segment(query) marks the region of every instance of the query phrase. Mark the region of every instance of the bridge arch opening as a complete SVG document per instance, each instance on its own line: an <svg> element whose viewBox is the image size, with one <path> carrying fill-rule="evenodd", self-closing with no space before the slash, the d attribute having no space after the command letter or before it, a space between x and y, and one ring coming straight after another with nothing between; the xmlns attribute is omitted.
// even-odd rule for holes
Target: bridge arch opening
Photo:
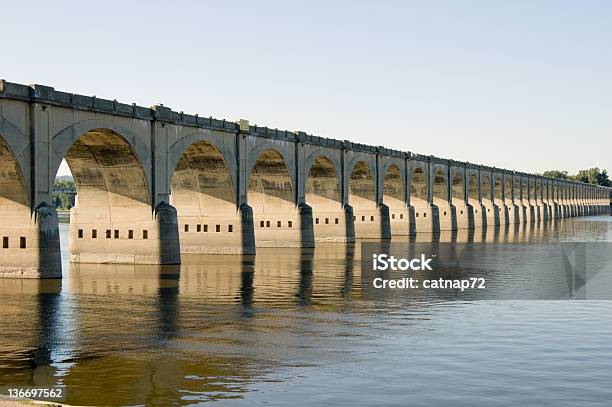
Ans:
<svg viewBox="0 0 612 407"><path fill-rule="evenodd" d="M475 206L480 205L479 186L478 177L474 174L469 175L468 194L468 201L470 205Z"/></svg>
<svg viewBox="0 0 612 407"><path fill-rule="evenodd" d="M501 205L502 205L503 198L502 183L501 176L495 174L494 179L494 199L496 204Z"/></svg>
<svg viewBox="0 0 612 407"><path fill-rule="evenodd" d="M112 129L98 128L83 133L75 140L64 155L64 159L69 169L76 193L74 205L70 210L70 259L75 262L104 263L108 262L152 264L179 263L178 250L172 251L169 244L163 249L159 246L160 231L156 216L151 205L151 195L146 175L143 166L131 145L122 135ZM67 208L59 208L60 213ZM175 239L172 244L179 245Z"/></svg>
<svg viewBox="0 0 612 407"><path fill-rule="evenodd" d="M357 161L354 166L350 175L349 188L349 204L353 207L355 235L356 238L381 238L381 217L378 208L376 194L376 182L372 172L368 164L364 161Z"/></svg>
<svg viewBox="0 0 612 407"><path fill-rule="evenodd" d="M452 183L452 196L453 204L458 205L463 205L465 198L465 185L463 175L459 172L455 172L453 176Z"/></svg>
<svg viewBox="0 0 612 407"><path fill-rule="evenodd" d="M358 161L353 168L350 176L349 193L349 203L355 208L372 209L376 209L376 196L375 181L368 165L365 161Z"/></svg>
<svg viewBox="0 0 612 407"><path fill-rule="evenodd" d="M267 149L260 153L250 172L248 183L248 202L252 209L255 234L255 245L260 247L300 246L300 217L295 203L294 192L291 176L284 158L280 152L274 149Z"/></svg>
<svg viewBox="0 0 612 407"><path fill-rule="evenodd" d="M428 186L425 173L423 169L417 166L412 172L411 183L411 189L410 202L413 207L420 208L428 207Z"/></svg>
<svg viewBox="0 0 612 407"><path fill-rule="evenodd" d="M241 219L236 206L236 192L234 182L225 158L219 149L211 143L201 140L189 145L182 153L176 165L171 180L171 190L170 201L177 211L181 249L183 253L217 254L236 253L242 253L241 224Z"/></svg>
<svg viewBox="0 0 612 407"><path fill-rule="evenodd" d="M504 199L508 205L512 202L512 182L510 178L506 176L504 183Z"/></svg>
<svg viewBox="0 0 612 407"><path fill-rule="evenodd" d="M309 170L306 182L305 193L306 203L312 208L312 212L314 236L316 241L346 241L346 221L342 203L342 195L340 181L335 167L331 160L324 156L319 156L314 161Z"/></svg>
<svg viewBox="0 0 612 407"><path fill-rule="evenodd" d="M0 208L2 208L2 213L7 215L1 222L11 222L11 215L16 214L23 214L28 212L26 197L26 193L21 170L17 161L10 148L0 133Z"/></svg>
<svg viewBox="0 0 612 407"><path fill-rule="evenodd" d="M491 190L492 186L490 177L487 175L483 175L482 178L482 203L486 205L486 204L490 204L492 203Z"/></svg>
<svg viewBox="0 0 612 407"><path fill-rule="evenodd" d="M391 209L405 209L405 197L404 199L405 192L404 185L400 170L398 166L394 164L392 164L385 174L383 182L383 202Z"/></svg>
<svg viewBox="0 0 612 407"><path fill-rule="evenodd" d="M435 172L433 186L433 201L434 205L439 206L445 206L449 205L449 199L448 186L446 176L443 170L439 169Z"/></svg>
<svg viewBox="0 0 612 407"><path fill-rule="evenodd" d="M333 164L327 157L322 156L315 159L309 171L306 183L306 201L314 210L317 209L325 210L326 208L335 209L342 205L341 192L339 179Z"/></svg>
<svg viewBox="0 0 612 407"><path fill-rule="evenodd" d="M408 215L407 206L405 200L405 192L404 182L400 169L396 164L391 164L384 175L383 184L383 202L388 206L391 230L392 234L399 235L409 235Z"/></svg>
<svg viewBox="0 0 612 407"><path fill-rule="evenodd" d="M515 203L519 202L521 199L521 183L520 179L516 178L514 180L513 197L514 201L515 199Z"/></svg>

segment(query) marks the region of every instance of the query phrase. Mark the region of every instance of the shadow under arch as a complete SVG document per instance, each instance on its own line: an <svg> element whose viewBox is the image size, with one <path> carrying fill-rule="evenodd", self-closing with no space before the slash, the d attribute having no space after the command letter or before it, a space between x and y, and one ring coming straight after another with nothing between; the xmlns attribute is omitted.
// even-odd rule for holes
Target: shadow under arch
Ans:
<svg viewBox="0 0 612 407"><path fill-rule="evenodd" d="M249 215L236 206L236 188L229 166L220 150L211 142L204 140L197 140L185 147L177 161L171 180L171 205L177 209L181 253L210 254L253 254L254 250L252 239L245 237L252 233L251 226L242 220Z"/></svg>
<svg viewBox="0 0 612 407"><path fill-rule="evenodd" d="M483 214L483 223L485 223L487 227L497 227L500 225L499 212L499 208L496 204L496 191L495 184L496 180L495 175L490 174L482 174L481 181L481 198Z"/></svg>
<svg viewBox="0 0 612 407"><path fill-rule="evenodd" d="M349 205L353 208L354 218L355 238L367 238L382 239L390 238L389 227L388 209L386 205L382 206L377 204L376 189L376 182L372 170L366 161L358 160L355 163L350 174L349 183Z"/></svg>
<svg viewBox="0 0 612 407"><path fill-rule="evenodd" d="M312 236L312 212L310 207L306 205L297 206L295 202L295 193L290 172L287 163L279 151L269 148L261 152L254 164L249 176L247 198L253 213L255 243L257 247L314 247L314 236Z"/></svg>
<svg viewBox="0 0 612 407"><path fill-rule="evenodd" d="M433 221L439 223L438 227L440 231L456 231L456 217L451 202L451 197L452 191L449 190L449 183L448 176L445 170L441 168L439 168L434 171L432 197L434 208L434 217Z"/></svg>
<svg viewBox="0 0 612 407"><path fill-rule="evenodd" d="M176 210L166 203L162 203L153 210L151 203L151 196L145 168L132 146L122 135L111 129L97 128L86 132L77 137L71 146L67 149L64 157L72 173L77 191L76 204L71 210L70 235L70 259L74 262L99 263L175 264L180 262L178 239L178 232L176 228Z"/></svg>
<svg viewBox="0 0 612 407"><path fill-rule="evenodd" d="M333 162L327 157L322 155L315 158L312 163L308 172L305 189L305 198L306 202L312 209L312 213L314 236L315 241L326 241L345 242L354 238L353 234L349 235L347 232L346 221L347 214L342 203L342 192L341 185L337 170Z"/></svg>
<svg viewBox="0 0 612 407"><path fill-rule="evenodd" d="M414 230L410 230L409 214L405 200L405 194L404 181L399 167L395 164L391 164L384 175L383 182L383 202L389 208L390 224L392 235L405 236L414 235Z"/></svg>

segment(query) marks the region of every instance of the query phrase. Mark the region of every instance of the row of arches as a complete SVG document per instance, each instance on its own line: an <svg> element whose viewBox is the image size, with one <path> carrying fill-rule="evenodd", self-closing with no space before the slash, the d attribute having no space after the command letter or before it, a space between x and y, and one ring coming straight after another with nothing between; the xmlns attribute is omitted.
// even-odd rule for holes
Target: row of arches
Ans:
<svg viewBox="0 0 612 407"><path fill-rule="evenodd" d="M273 147L261 148L247 172L246 200L253 214L242 214L236 204L241 200L237 185L235 166L227 157L227 152L207 140L195 140L183 148L170 177L170 204L177 210L181 245L199 247L202 239L219 241L218 251L224 252L230 247L242 247L246 236L244 216L252 216L253 233L257 243L299 240L305 212L311 216L316 237L322 239L354 223L356 236L376 236L382 222L377 195L377 184L371 163L357 158L350 163L347 200L343 199L342 177L334 159L323 154L315 156L309 164L304 186L305 207L299 207L293 171L282 151ZM158 240L164 228L164 217L150 211L154 200L147 168L137 147L115 129L95 128L86 131L59 153L69 166L78 192L78 201L71 214L75 229L71 236L84 241L70 244L78 247L81 261L121 261L120 252L133 253L145 262L152 249L141 240ZM382 176L382 201L389 210L388 218L403 225L407 198L415 208L427 208L431 203L441 207L450 205L450 201L477 203L551 196L571 197L572 192L569 187L534 182L506 179L502 189L502 177L469 174L467 188L462 172L453 171L449 186L447 170L434 168L430 190L427 170L418 165L411 169L408 192L400 166L391 163ZM29 199L19 164L5 140L0 135L0 205L5 213L29 214ZM106 236L107 257L83 258L84 253L98 252L99 242ZM121 240L122 250L114 250L114 238ZM345 201L354 209L353 213L346 212Z"/></svg>

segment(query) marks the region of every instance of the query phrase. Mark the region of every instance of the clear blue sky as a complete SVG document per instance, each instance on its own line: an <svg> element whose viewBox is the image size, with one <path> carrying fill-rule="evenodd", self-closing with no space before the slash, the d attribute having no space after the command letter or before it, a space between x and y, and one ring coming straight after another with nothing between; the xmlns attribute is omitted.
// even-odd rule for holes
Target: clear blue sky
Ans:
<svg viewBox="0 0 612 407"><path fill-rule="evenodd" d="M53 1L2 3L0 77L13 82L46 84L62 90L146 105L160 103L178 110L234 120L247 117L252 123L313 134L531 172L555 169L576 170L596 166L612 169L612 1L402 1L371 1L342 2L288 1L147 2L107 1L94 3Z"/></svg>

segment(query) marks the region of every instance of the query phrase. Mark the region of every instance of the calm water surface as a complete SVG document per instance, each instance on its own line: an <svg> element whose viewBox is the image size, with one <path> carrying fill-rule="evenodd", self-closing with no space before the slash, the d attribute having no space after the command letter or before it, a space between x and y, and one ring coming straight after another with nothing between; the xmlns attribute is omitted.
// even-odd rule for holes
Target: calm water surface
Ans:
<svg viewBox="0 0 612 407"><path fill-rule="evenodd" d="M406 292L373 301L362 295L358 246L320 245L314 252L287 249L260 250L255 258L232 256L189 257L180 267L143 267L108 265L69 265L64 251L64 279L60 281L0 280L0 385L66 385L69 405L185 405L213 402L224 405L307 405L525 406L612 406L612 301L449 301L437 296L415 298ZM525 227L469 236L441 236L446 239L485 241L612 241L611 217L565 219L543 227ZM61 225L63 247L67 246L67 226ZM611 276L603 276L600 284L611 284Z"/></svg>

